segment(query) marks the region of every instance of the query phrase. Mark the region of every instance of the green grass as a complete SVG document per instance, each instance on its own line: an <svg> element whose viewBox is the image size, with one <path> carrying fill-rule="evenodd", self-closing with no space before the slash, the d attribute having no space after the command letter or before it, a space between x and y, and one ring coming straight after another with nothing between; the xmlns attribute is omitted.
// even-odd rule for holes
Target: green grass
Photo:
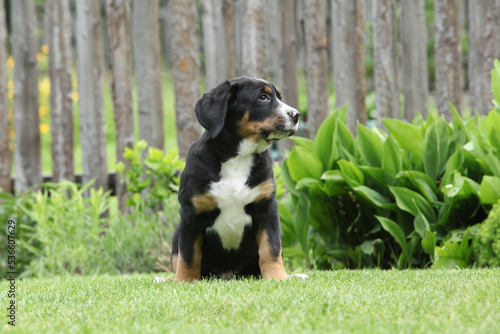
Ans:
<svg viewBox="0 0 500 334"><path fill-rule="evenodd" d="M469 269L448 271L419 270L411 271L382 271L378 270L352 271L311 272L308 280L291 280L284 282L270 282L258 280L217 280L185 284L172 283L152 284L154 275L138 275L114 277L76 277L45 279L30 279L17 282L17 315L16 330L23 333L48 333L52 332L77 333L253 333L306 333L310 332L377 333L494 333L500 326L500 269L491 270ZM0 283L2 307L5 313L7 281ZM12 330L4 317L0 325L0 331Z"/></svg>

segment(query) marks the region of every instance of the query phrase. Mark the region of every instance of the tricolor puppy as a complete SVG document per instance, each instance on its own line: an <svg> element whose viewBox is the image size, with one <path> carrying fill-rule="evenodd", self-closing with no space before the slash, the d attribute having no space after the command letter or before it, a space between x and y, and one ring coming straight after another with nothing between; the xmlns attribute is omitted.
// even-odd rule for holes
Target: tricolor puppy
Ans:
<svg viewBox="0 0 500 334"><path fill-rule="evenodd" d="M254 276L262 275L264 279L282 280L288 278L283 266L281 237L272 161L269 150L272 141L293 135L298 129L300 112L282 102L280 92L270 83L256 78L240 77L223 82L202 96L196 104L195 112L198 120L206 130L202 137L190 147L185 168L181 176L179 196L181 221L173 236L171 262L175 271L175 281L192 281L207 277Z"/></svg>

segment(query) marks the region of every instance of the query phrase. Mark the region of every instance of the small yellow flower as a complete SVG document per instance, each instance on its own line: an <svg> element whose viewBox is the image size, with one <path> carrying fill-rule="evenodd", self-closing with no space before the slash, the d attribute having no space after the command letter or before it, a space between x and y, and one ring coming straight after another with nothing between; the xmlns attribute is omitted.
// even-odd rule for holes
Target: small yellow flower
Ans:
<svg viewBox="0 0 500 334"><path fill-rule="evenodd" d="M9 148L10 152L13 152L14 148L14 144L13 143L9 143Z"/></svg>
<svg viewBox="0 0 500 334"><path fill-rule="evenodd" d="M79 99L79 94L78 92L74 92L73 91L72 96L73 101L78 101Z"/></svg>
<svg viewBox="0 0 500 334"><path fill-rule="evenodd" d="M14 69L15 63L15 62L13 58L11 57L13 56L10 56L7 61L7 64L8 68L12 69L13 67Z"/></svg>
<svg viewBox="0 0 500 334"><path fill-rule="evenodd" d="M45 78L39 82L39 88L40 92L43 97L48 96L50 95L51 89L51 85L50 80L49 78Z"/></svg>
<svg viewBox="0 0 500 334"><path fill-rule="evenodd" d="M15 136L15 133L13 128L12 125L9 129L9 138L12 140L14 140Z"/></svg>
<svg viewBox="0 0 500 334"><path fill-rule="evenodd" d="M42 45L41 48L41 52L46 55L49 54L49 46L45 44L46 45Z"/></svg>
<svg viewBox="0 0 500 334"><path fill-rule="evenodd" d="M9 90L12 90L14 86L14 84L12 80L10 80L9 79L8 84L7 86Z"/></svg>
<svg viewBox="0 0 500 334"><path fill-rule="evenodd" d="M11 100L15 97L14 96L12 91L9 91L8 94L7 93L9 99Z"/></svg>
<svg viewBox="0 0 500 334"><path fill-rule="evenodd" d="M36 60L39 62L41 62L45 60L46 59L46 55L42 53L37 53L36 56Z"/></svg>
<svg viewBox="0 0 500 334"><path fill-rule="evenodd" d="M45 106L41 105L39 109L39 114L41 118L42 116L42 118L46 115L46 111L47 111Z"/></svg>
<svg viewBox="0 0 500 334"><path fill-rule="evenodd" d="M40 126L40 130L41 134L45 134L49 132L50 129L48 125L46 124L41 124Z"/></svg>

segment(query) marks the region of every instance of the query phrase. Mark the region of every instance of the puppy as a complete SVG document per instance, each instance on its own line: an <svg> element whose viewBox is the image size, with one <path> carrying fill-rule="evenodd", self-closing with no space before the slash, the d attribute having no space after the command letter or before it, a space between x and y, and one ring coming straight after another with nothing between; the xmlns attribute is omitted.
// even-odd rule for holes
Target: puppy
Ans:
<svg viewBox="0 0 500 334"><path fill-rule="evenodd" d="M240 77L223 82L203 95L197 102L195 112L198 121L206 130L200 139L191 146L187 155L186 166L181 176L179 195L181 221L173 236L171 262L175 271L175 281L193 281L208 277L261 276L265 279L283 280L289 278L283 266L280 224L273 171L273 163L269 148L273 141L293 135L298 130L300 112L282 102L280 91L269 82L257 78Z"/></svg>

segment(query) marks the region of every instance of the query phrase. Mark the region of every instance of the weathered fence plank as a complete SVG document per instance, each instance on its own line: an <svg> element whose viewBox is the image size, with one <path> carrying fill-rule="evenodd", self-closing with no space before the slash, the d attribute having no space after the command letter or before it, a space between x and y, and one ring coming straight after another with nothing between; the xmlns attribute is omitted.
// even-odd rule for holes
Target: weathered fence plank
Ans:
<svg viewBox="0 0 500 334"><path fill-rule="evenodd" d="M281 73L282 77L280 85L281 85L282 97L287 104L299 110L298 103L298 90L297 67L297 53L296 20L295 1L283 0L279 0L278 7L282 9L281 14L281 35L282 43L280 59ZM289 139L283 139L278 142L279 160L282 160L285 150L290 150L293 144L293 142Z"/></svg>
<svg viewBox="0 0 500 334"><path fill-rule="evenodd" d="M204 39L203 39L205 70L205 87L208 90L214 87L220 82L228 78L229 74L228 43L224 12L224 4L225 0L206 0L202 2L202 20Z"/></svg>
<svg viewBox="0 0 500 334"><path fill-rule="evenodd" d="M487 114L492 109L491 76L491 71L494 59L498 58L500 53L500 23L498 3L496 0L492 0L474 1L470 0L468 9L469 17L469 45L468 66L470 105L472 109L483 115Z"/></svg>
<svg viewBox="0 0 500 334"><path fill-rule="evenodd" d="M452 119L449 103L453 104L461 113L462 109L461 101L462 89L462 64L461 49L460 26L460 14L461 0L435 0L434 4L435 30L435 63L436 85L436 96L438 112L444 116L448 122Z"/></svg>
<svg viewBox="0 0 500 334"><path fill-rule="evenodd" d="M402 84L404 99L404 115L407 120L412 121L418 111L425 117L428 113L428 96L429 92L428 83L428 63L426 51L426 45L427 41L424 5L425 0L401 0L401 29L403 80Z"/></svg>
<svg viewBox="0 0 500 334"><path fill-rule="evenodd" d="M51 91L51 106L50 110L51 118L51 146L53 166L53 178L56 182L64 179L69 180L73 180L74 175L73 142L73 109L71 77L72 73L71 18L69 0L48 0L45 14L48 18L48 24L50 31L49 47L50 53L49 55Z"/></svg>
<svg viewBox="0 0 500 334"><path fill-rule="evenodd" d="M305 68L307 87L307 106L308 110L307 115L307 136L313 139L322 121L328 116L329 110L328 97L329 93L328 86L328 62L327 55L326 18L321 0L302 0L301 5L303 15L301 24L303 31L305 50Z"/></svg>
<svg viewBox="0 0 500 334"><path fill-rule="evenodd" d="M133 69L132 62L132 51L130 27L130 9L128 0L107 0L106 5L106 10L108 22L108 29L110 44L110 74L114 111L116 146L116 161L124 163L126 167L129 166L129 161L123 158L123 154L126 147L132 148L134 140L134 124L133 113L132 80ZM119 177L117 177L116 184L116 191L118 199L119 207L122 211L126 209L126 188L125 184L119 182Z"/></svg>
<svg viewBox="0 0 500 334"><path fill-rule="evenodd" d="M332 19L333 39L335 46L333 53L333 61L334 83L336 98L336 106L340 107L348 103L349 105L347 115L347 125L351 132L355 133L358 121L363 124L366 124L367 120L365 100L364 51L365 38L364 17L364 10L363 1L359 0L349 1L334 0L332 8Z"/></svg>
<svg viewBox="0 0 500 334"><path fill-rule="evenodd" d="M173 58L173 68L175 92L176 119L179 154L181 158L185 159L190 145L200 137L201 133L201 129L197 122L194 110L196 102L200 94L200 83L199 44L196 4L195 0L171 0L172 9L174 14L171 20L173 35L172 41L174 53Z"/></svg>
<svg viewBox="0 0 500 334"><path fill-rule="evenodd" d="M374 74L376 98L376 106L378 118L400 118L400 109L398 67L396 16L396 0L376 0L373 5L373 32Z"/></svg>
<svg viewBox="0 0 500 334"><path fill-rule="evenodd" d="M241 27L241 75L245 75L264 79L268 79L268 45L267 40L268 36L265 22L266 18L265 11L266 6L264 0L249 0L245 1L241 1L242 10L242 14L240 23Z"/></svg>
<svg viewBox="0 0 500 334"><path fill-rule="evenodd" d="M132 0L132 38L133 52L137 85L139 117L139 130L140 138L146 140L149 145L160 149L164 149L164 134L163 111L160 52L159 17L159 4L158 0Z"/></svg>
<svg viewBox="0 0 500 334"><path fill-rule="evenodd" d="M10 132L9 109L8 88L7 84L8 80L7 71L7 61L8 57L7 50L7 30L4 0L0 0L0 188L5 192L11 192L11 163L10 140L9 136Z"/></svg>
<svg viewBox="0 0 500 334"><path fill-rule="evenodd" d="M11 41L13 58L15 62L14 77L14 102L13 106L15 138L14 147L14 155L16 186L16 191L23 192L41 182L41 149L39 123L38 74L36 56L38 49L37 20L35 10L35 3L31 1L13 1L10 3L12 12L12 32Z"/></svg>
<svg viewBox="0 0 500 334"><path fill-rule="evenodd" d="M106 145L106 138L104 128L104 112L102 94L102 66L101 23L99 7L99 0L92 0L88 1L76 1L76 33L79 103L80 125L80 137L82 150L83 184L96 177L94 187L106 189L108 183Z"/></svg>

